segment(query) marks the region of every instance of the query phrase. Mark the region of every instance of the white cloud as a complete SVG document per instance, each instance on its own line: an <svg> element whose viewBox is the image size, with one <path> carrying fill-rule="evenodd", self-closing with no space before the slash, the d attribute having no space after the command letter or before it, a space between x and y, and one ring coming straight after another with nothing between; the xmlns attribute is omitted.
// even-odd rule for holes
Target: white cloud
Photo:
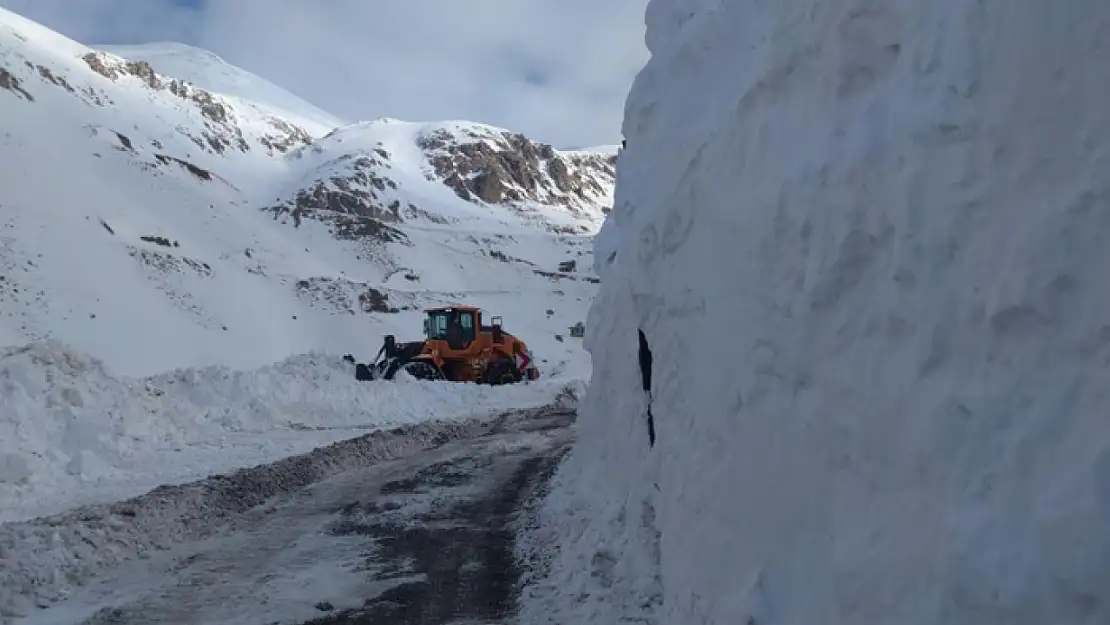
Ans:
<svg viewBox="0 0 1110 625"><path fill-rule="evenodd" d="M134 43L153 40L178 40L210 49L233 63L256 73L349 121L384 116L421 120L461 118L501 125L562 147L618 142L625 96L636 72L648 58L643 42L645 0L335 0L320 2L284 0L213 0L196 9L197 0L0 0L0 4L87 43Z"/></svg>

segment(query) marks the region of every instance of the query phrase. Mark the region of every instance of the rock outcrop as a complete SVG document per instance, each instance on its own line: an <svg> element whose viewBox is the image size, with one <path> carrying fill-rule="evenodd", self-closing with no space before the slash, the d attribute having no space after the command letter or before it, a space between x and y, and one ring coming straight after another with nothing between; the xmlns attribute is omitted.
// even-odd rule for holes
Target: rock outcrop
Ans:
<svg viewBox="0 0 1110 625"><path fill-rule="evenodd" d="M197 108L204 121L199 136L179 127L178 131L189 138L199 148L217 154L223 154L230 150L249 152L252 148L239 123L233 102L228 98L198 88L184 81L160 76L148 62L127 60L105 52L89 52L81 58L94 72L112 81L118 81L126 77L136 78L151 91L169 93ZM266 121L273 130L256 136L257 143L262 149L272 152L284 153L298 146L310 143L312 139L306 130L276 116L267 116ZM102 100L97 104L104 105L111 104Z"/></svg>
<svg viewBox="0 0 1110 625"><path fill-rule="evenodd" d="M511 204L532 203L563 207L575 214L598 209L611 190L615 174L616 157L602 154L561 153L549 145L532 141L521 134L490 129L485 132L472 131L462 138L445 129L437 129L420 137L417 143L427 156L436 176L462 199L490 204Z"/></svg>

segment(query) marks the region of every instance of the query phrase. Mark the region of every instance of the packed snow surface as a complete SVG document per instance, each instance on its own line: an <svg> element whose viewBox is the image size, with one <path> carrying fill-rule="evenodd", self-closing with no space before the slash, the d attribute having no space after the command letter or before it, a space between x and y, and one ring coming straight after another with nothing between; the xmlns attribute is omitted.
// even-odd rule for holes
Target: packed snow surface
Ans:
<svg viewBox="0 0 1110 625"><path fill-rule="evenodd" d="M562 544L546 578L532 587L526 622L610 622L638 617L659 623L854 624L1110 623L1110 393L1106 231L1110 231L1110 3L1092 0L1058 4L1030 0L781 2L651 0L646 14L651 58L629 94L616 206L594 250L603 282L589 319L593 379L580 413L581 438L546 512ZM644 330L653 358L651 396L658 441L649 448L645 396L637 367L637 328ZM643 597L638 605L614 607L611 597Z"/></svg>

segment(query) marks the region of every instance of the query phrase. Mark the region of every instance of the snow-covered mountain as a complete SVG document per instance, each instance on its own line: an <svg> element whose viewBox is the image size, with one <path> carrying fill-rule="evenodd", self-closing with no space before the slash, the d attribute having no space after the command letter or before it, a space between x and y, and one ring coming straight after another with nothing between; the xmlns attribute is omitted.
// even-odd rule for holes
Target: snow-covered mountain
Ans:
<svg viewBox="0 0 1110 625"><path fill-rule="evenodd" d="M265 79L228 63L212 52L177 42L151 42L144 44L122 45L100 45L95 48L128 60L145 62L162 74L187 82L206 91L262 104L282 118L306 128L315 135L322 129L326 131L345 125L344 121Z"/></svg>
<svg viewBox="0 0 1110 625"><path fill-rule="evenodd" d="M1110 623L1110 324L1110 192L1110 2L1081 0L1060 6L1034 0L783 2L650 0L646 39L653 55L629 94L615 208L594 250L603 282L587 322L594 377L579 412L577 446L557 477L534 539L553 557L537 572L520 623L600 623L834 625ZM638 358L642 337L651 353L650 395L645 392Z"/></svg>
<svg viewBox="0 0 1110 625"><path fill-rule="evenodd" d="M589 239L611 207L615 158L611 152L562 152L502 129L467 122L409 123L388 119L346 125L314 106L206 52L171 43L92 50L10 12L0 11L0 164L6 176L0 191L0 345L54 337L105 360L112 370L134 374L190 365L258 366L313 349L372 355L383 332L410 335L421 329L415 311L424 304L471 301L503 315L507 326L533 342L551 366L584 361L579 349L555 338L583 317L597 280L589 273ZM559 262L576 261L577 271L559 272Z"/></svg>
<svg viewBox="0 0 1110 625"><path fill-rule="evenodd" d="M171 44L92 49L0 8L0 391L0 521L87 501L133 494L157 480L174 481L272 458L375 426L547 401L565 385L589 374L589 357L567 329L583 319L598 282L592 271L591 239L613 202L614 150L560 151L508 131L470 122L410 123L387 119L349 125L264 80L197 49ZM420 309L428 304L473 303L498 316L533 348L545 377L540 382L513 389L438 388L355 383L340 356L373 357L387 332L404 339L421 333ZM298 423L309 423L327 436L302 433Z"/></svg>

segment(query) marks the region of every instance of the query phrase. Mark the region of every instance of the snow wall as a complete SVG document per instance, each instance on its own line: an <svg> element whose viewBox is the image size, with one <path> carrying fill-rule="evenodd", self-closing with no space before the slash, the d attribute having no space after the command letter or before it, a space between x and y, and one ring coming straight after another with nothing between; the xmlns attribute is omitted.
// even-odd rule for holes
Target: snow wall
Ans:
<svg viewBox="0 0 1110 625"><path fill-rule="evenodd" d="M1110 4L1102 0L848 0L824 4L814 0L651 0L647 13L650 59L628 97L615 209L597 243L602 286L588 324L595 376L580 412L580 442L557 478L545 515L562 547L526 605L525 622L615 622L643 617L670 624L1061 624L1110 622L1110 227ZM643 329L653 354L652 406L658 441L650 448L637 362L637 328ZM572 589L575 569L594 580Z"/></svg>

